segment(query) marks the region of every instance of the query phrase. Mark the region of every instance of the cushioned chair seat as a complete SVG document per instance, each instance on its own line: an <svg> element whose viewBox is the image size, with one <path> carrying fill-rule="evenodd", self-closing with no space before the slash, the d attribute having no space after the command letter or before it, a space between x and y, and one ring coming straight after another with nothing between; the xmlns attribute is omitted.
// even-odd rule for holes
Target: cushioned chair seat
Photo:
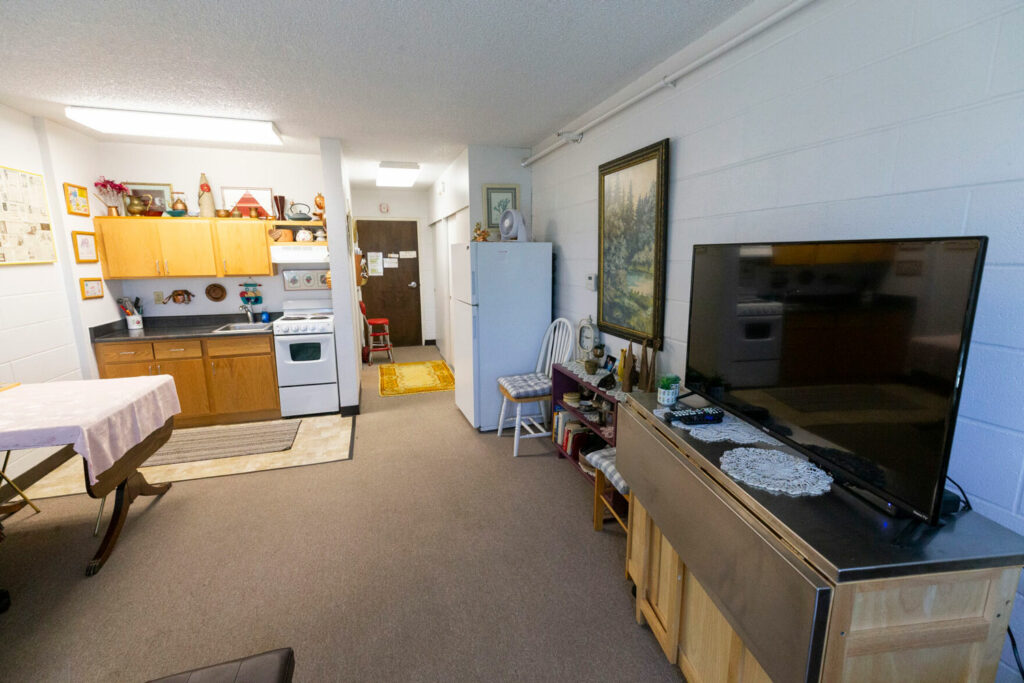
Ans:
<svg viewBox="0 0 1024 683"><path fill-rule="evenodd" d="M595 451L586 455L585 458L589 464L597 469L601 470L608 482L612 484L618 492L624 496L629 495L629 486L616 469L615 463L616 459L616 450L613 446L601 450Z"/></svg>
<svg viewBox="0 0 1024 683"><path fill-rule="evenodd" d="M535 372L518 375L499 377L498 382L513 399L522 399L550 395L552 390L552 380L542 373Z"/></svg>
<svg viewBox="0 0 1024 683"><path fill-rule="evenodd" d="M291 681L294 669L294 654L292 648L283 648L240 659L188 671L155 680L149 683L287 683Z"/></svg>

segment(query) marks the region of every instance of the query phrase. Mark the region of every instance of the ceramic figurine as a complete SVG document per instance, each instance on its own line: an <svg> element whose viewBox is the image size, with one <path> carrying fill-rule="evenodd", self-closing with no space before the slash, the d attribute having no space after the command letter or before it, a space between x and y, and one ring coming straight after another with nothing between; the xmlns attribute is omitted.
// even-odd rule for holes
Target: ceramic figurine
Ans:
<svg viewBox="0 0 1024 683"><path fill-rule="evenodd" d="M318 192L314 200L314 204L318 211L314 211L313 214L318 221L323 221L325 213L325 199L323 195Z"/></svg>
<svg viewBox="0 0 1024 683"><path fill-rule="evenodd" d="M473 241L476 242L487 242L489 237L489 232L481 227L481 222L476 222L475 227Z"/></svg>

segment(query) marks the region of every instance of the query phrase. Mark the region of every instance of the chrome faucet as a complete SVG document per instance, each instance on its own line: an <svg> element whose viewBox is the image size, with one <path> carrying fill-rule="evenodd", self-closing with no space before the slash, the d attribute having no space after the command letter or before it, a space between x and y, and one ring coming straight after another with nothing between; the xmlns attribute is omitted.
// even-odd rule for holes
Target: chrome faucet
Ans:
<svg viewBox="0 0 1024 683"><path fill-rule="evenodd" d="M254 322L253 316L253 312L251 306L251 305L242 304L240 306L240 310L246 313L249 324Z"/></svg>

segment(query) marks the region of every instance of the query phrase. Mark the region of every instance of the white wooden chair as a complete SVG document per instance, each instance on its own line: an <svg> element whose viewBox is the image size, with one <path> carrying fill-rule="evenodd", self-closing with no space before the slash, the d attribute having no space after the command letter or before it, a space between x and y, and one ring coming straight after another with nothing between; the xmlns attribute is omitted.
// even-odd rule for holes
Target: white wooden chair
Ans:
<svg viewBox="0 0 1024 683"><path fill-rule="evenodd" d="M544 404L550 404L552 396L552 365L556 363L565 363L570 359L573 351L573 326L566 318L558 318L550 324L545 333L536 367L534 372L502 377L498 378L499 389L503 395L498 425L499 438L505 425L508 402L516 403L514 443L513 457L518 457L519 442L521 438L533 438L550 436L552 432L548 428L548 412ZM522 417L523 403L541 402L540 415L542 422L539 424L535 416ZM524 427L527 433L523 434Z"/></svg>

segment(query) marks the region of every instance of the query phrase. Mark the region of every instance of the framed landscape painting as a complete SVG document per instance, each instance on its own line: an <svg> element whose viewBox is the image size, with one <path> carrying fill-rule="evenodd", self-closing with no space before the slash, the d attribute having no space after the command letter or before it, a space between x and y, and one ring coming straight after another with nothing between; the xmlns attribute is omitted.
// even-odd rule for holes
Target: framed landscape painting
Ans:
<svg viewBox="0 0 1024 683"><path fill-rule="evenodd" d="M599 166L599 257L598 326L601 331L639 343L646 339L652 340L656 348L661 348L664 323L664 308L669 140L666 139Z"/></svg>

